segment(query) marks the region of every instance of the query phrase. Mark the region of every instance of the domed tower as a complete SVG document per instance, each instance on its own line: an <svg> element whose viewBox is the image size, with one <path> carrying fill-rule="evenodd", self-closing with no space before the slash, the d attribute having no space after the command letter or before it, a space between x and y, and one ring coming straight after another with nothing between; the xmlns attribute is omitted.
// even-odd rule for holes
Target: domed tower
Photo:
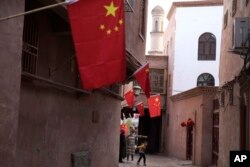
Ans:
<svg viewBox="0 0 250 167"><path fill-rule="evenodd" d="M165 13L163 8L159 6L155 6L157 7L154 7L151 13L152 15L152 31L150 32L151 36L151 48L149 52L149 54L163 54L164 47L163 46L164 25L164 17Z"/></svg>

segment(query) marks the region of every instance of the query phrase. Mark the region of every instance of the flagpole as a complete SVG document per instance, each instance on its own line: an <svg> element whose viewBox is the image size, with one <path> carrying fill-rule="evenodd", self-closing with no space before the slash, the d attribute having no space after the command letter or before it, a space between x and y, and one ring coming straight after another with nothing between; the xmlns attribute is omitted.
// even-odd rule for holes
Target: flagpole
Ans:
<svg viewBox="0 0 250 167"><path fill-rule="evenodd" d="M0 18L0 22L3 21L18 17L26 15L37 12L52 8L59 6L65 5L69 3L68 1L64 1L66 2L61 2L54 4L43 7L28 11L13 15L5 17Z"/></svg>

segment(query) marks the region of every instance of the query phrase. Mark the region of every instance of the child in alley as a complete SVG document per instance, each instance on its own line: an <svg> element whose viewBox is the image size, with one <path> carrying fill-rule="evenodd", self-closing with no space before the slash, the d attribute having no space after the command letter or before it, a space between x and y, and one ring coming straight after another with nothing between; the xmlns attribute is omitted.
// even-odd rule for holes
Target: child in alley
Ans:
<svg viewBox="0 0 250 167"><path fill-rule="evenodd" d="M140 163L140 161L143 157L144 166L146 166L146 159L145 152L147 145L147 141L145 141L140 145L136 147L139 149L139 154L140 156L137 162L137 165L141 164Z"/></svg>

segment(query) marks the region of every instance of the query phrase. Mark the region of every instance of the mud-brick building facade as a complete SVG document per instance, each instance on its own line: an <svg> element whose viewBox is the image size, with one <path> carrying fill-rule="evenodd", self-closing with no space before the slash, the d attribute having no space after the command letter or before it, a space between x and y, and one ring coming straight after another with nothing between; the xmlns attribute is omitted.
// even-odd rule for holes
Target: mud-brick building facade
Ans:
<svg viewBox="0 0 250 167"><path fill-rule="evenodd" d="M120 104L123 99L121 95L120 84L96 90L86 91L81 88L75 58L75 53L66 6L61 6L55 8L0 22L0 72L0 162L0 166L9 167L25 167L29 166L58 167L66 167L77 166L78 162L83 162L92 167L105 167L118 166L119 144ZM144 57L145 49L145 41L147 4L147 0L139 0L135 1L127 1L130 5L126 4L126 26L126 46L127 74L128 76L137 69ZM56 0L28 0L24 1L14 0L1 0L0 5L0 18L60 2Z"/></svg>
<svg viewBox="0 0 250 167"><path fill-rule="evenodd" d="M184 159L192 160L193 164L204 167L212 165L212 151L213 129L213 112L215 111L213 98L214 99L217 93L218 87L197 87L187 91L174 95L170 97L172 104L169 108L169 111L171 111L171 118L167 124L168 136L172 137L166 137L167 141L167 154L170 156L176 157L180 159ZM187 126L188 119L191 119L194 124L193 126Z"/></svg>
<svg viewBox="0 0 250 167"><path fill-rule="evenodd" d="M250 95L249 64L249 53L250 41L249 36L250 18L250 4L249 0L244 0L240 1L234 0L224 0L224 12L221 47L220 72L220 98L217 99L220 101L219 124L219 146L218 161L217 165L220 167L225 167L229 166L229 152L233 150L250 150L250 103L249 99Z"/></svg>

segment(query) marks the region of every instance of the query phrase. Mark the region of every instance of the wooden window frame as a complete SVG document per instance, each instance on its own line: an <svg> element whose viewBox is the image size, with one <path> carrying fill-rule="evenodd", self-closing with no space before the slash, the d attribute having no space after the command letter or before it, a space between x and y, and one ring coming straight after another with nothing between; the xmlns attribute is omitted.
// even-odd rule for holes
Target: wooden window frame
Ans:
<svg viewBox="0 0 250 167"><path fill-rule="evenodd" d="M198 60L201 61L215 61L216 59L216 38L214 34L206 32L207 33L203 33L199 38L198 45ZM206 53L206 50L208 50L208 53ZM201 51L202 50L204 51Z"/></svg>

